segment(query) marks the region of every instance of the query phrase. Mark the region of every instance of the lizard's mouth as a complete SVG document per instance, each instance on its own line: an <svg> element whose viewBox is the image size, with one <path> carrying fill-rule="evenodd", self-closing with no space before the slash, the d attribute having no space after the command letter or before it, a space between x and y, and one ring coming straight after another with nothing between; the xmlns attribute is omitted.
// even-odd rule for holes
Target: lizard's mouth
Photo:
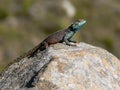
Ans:
<svg viewBox="0 0 120 90"><path fill-rule="evenodd" d="M82 26L86 23L86 20L82 20L84 19L80 20L79 26L81 27Z"/></svg>

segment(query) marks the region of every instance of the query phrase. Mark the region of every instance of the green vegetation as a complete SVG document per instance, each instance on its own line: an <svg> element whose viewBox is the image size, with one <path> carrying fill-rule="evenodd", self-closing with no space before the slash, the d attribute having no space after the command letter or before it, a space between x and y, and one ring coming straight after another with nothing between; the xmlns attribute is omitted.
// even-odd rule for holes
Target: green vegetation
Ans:
<svg viewBox="0 0 120 90"><path fill-rule="evenodd" d="M66 28L70 23L76 19L81 18L87 19L87 23L75 38L81 41L105 48L109 51L114 54L118 57L120 58L120 41L119 43L120 35L120 26L119 22L120 18L120 9L119 0L104 1L98 0L94 1L86 0L70 0L71 3L76 11L74 17L69 17L67 14L66 10L61 6L62 4L60 0L51 0L53 1L47 0L14 0L16 1L10 0L0 0L0 58L1 65L0 63L0 72L4 65L9 62L22 53L25 52L36 45L37 44L46 36L51 33L61 29Z"/></svg>
<svg viewBox="0 0 120 90"><path fill-rule="evenodd" d="M6 19L9 14L6 10L0 9L0 20L2 20Z"/></svg>

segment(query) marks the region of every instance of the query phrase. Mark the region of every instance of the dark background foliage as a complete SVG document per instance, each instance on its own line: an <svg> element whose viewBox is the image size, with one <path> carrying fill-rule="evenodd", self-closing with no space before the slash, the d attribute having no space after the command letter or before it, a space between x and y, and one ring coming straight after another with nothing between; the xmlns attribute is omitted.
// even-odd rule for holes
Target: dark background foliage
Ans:
<svg viewBox="0 0 120 90"><path fill-rule="evenodd" d="M120 1L118 0L0 0L0 66L1 70L3 68L16 57L32 48L42 41L49 34L58 30L67 28L73 21L77 19L82 18L87 20L87 24L76 34L74 38L79 42L84 42L97 46L104 48L119 58L120 58Z"/></svg>

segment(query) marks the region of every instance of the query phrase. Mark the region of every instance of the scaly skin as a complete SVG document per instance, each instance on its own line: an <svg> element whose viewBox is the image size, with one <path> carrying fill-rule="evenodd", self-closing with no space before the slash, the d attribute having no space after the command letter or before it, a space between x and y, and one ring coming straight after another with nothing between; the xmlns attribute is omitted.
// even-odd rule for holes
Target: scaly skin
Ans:
<svg viewBox="0 0 120 90"><path fill-rule="evenodd" d="M80 19L78 20L77 20L67 28L67 29L56 32L50 35L37 46L32 50L30 51L31 52L25 55L32 57L30 56L34 56L37 51L40 50L41 50L41 51L45 49L50 45L58 43L63 43L64 42L68 45L74 45L69 42L71 42L75 43L75 41L71 40L74 34L79 30L80 30L80 29L86 22L86 20Z"/></svg>
<svg viewBox="0 0 120 90"><path fill-rule="evenodd" d="M37 46L30 50L26 53L25 53L16 59L8 65L8 66L12 64L13 63L17 62L22 59L26 57L30 57L34 56L37 52L39 49L41 51L45 49L50 45L58 43L62 43L65 42L67 46L68 45L74 45L69 42L74 42L74 43L76 42L71 40L74 34L79 30L80 30L80 29L86 22L86 20L81 19L77 20L68 27L67 29L56 32L50 35L39 44Z"/></svg>
<svg viewBox="0 0 120 90"><path fill-rule="evenodd" d="M63 43L64 42L68 45L73 45L69 42L74 42L74 43L76 42L71 40L74 34L79 30L80 30L80 29L86 22L86 20L80 19L78 20L77 20L68 27L67 29L56 32L50 35L39 44L31 50L21 56L16 59L18 62L18 60L23 58L26 57L31 57L35 55L35 54L39 49L41 51L45 49L50 45L58 43Z"/></svg>

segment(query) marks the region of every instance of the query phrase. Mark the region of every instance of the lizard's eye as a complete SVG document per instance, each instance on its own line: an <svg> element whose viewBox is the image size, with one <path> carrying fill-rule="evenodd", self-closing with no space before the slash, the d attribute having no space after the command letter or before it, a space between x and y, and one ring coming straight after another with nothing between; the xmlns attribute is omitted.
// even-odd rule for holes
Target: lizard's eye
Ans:
<svg viewBox="0 0 120 90"><path fill-rule="evenodd" d="M77 22L73 24L73 26L74 28L78 26L78 23Z"/></svg>
<svg viewBox="0 0 120 90"><path fill-rule="evenodd" d="M78 24L79 23L74 24L77 26Z"/></svg>
<svg viewBox="0 0 120 90"><path fill-rule="evenodd" d="M79 23L80 22L76 22L75 25L78 25Z"/></svg>

